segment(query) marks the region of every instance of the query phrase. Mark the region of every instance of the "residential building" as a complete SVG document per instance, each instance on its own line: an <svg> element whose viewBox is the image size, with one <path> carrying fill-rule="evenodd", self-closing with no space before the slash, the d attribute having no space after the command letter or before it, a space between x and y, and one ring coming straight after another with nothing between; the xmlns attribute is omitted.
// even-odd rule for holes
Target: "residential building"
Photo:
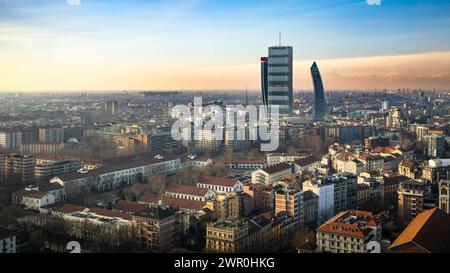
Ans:
<svg viewBox="0 0 450 273"><path fill-rule="evenodd" d="M376 147L385 147L389 146L390 143L389 138L380 136L371 136L373 137L366 138L364 142L365 144L365 148L368 149L372 149Z"/></svg>
<svg viewBox="0 0 450 273"><path fill-rule="evenodd" d="M291 176L292 172L292 166L289 164L285 162L277 164L268 166L252 172L252 183L261 183L267 185L269 185L282 179Z"/></svg>
<svg viewBox="0 0 450 273"><path fill-rule="evenodd" d="M6 227L0 226L0 254L9 253L16 253L16 234L13 232L7 229ZM8 257L4 257L5 259Z"/></svg>
<svg viewBox="0 0 450 273"><path fill-rule="evenodd" d="M427 137L427 155L431 157L438 158L445 156L446 148L446 146L445 135L432 135Z"/></svg>
<svg viewBox="0 0 450 273"><path fill-rule="evenodd" d="M59 143L65 142L64 141L64 129L61 127L47 127L43 128L39 128L39 142Z"/></svg>
<svg viewBox="0 0 450 273"><path fill-rule="evenodd" d="M319 200L318 195L317 195L313 192L309 190L308 191L304 191L302 192L303 198L303 202L302 206L303 206L302 212L303 210L303 215L302 226L305 227L314 228L317 226L318 212L318 204Z"/></svg>
<svg viewBox="0 0 450 273"><path fill-rule="evenodd" d="M321 164L321 161L316 157L311 155L304 158L297 159L293 161L293 166L294 172L295 174L300 173L306 171L310 172L314 172Z"/></svg>
<svg viewBox="0 0 450 273"><path fill-rule="evenodd" d="M256 219L240 218L231 218L224 220L221 219L215 222L209 223L207 225L206 238L206 252L211 253L235 253L258 252L270 249L273 243L272 236L274 233L272 229L272 222L263 216Z"/></svg>
<svg viewBox="0 0 450 273"><path fill-rule="evenodd" d="M396 107L391 107L390 111L389 109L389 114L387 118L387 122L386 123L387 127L394 128L400 128L404 127L404 121L403 116L399 109Z"/></svg>
<svg viewBox="0 0 450 273"><path fill-rule="evenodd" d="M357 204L357 177L350 174L338 174L340 175L326 176L319 175L303 183L303 191L307 191L310 190L318 196L318 214L317 223L321 224L328 219L342 211L356 208Z"/></svg>
<svg viewBox="0 0 450 273"><path fill-rule="evenodd" d="M334 214L335 195L334 190L334 183L330 183L330 181L326 180L314 179L303 182L303 191L310 191L314 193L314 194L318 196L317 220L316 224L319 225L326 221L326 220L331 218Z"/></svg>
<svg viewBox="0 0 450 273"><path fill-rule="evenodd" d="M31 155L15 154L9 154L4 158L5 162L5 175L8 179L8 177L16 177L24 182L29 182L34 179L35 169L35 157Z"/></svg>
<svg viewBox="0 0 450 273"><path fill-rule="evenodd" d="M391 252L396 253L450 253L450 215L447 213L437 208L428 210L424 211L418 214L389 247Z"/></svg>
<svg viewBox="0 0 450 273"><path fill-rule="evenodd" d="M217 195L215 199L212 201L213 205L213 209L214 215L220 219L224 219L241 216L241 207L240 196L232 191L228 193L221 193Z"/></svg>
<svg viewBox="0 0 450 273"><path fill-rule="evenodd" d="M133 231L142 248L156 252L167 252L175 248L179 241L180 232L178 223L177 223L175 214L171 209L160 206L150 207L144 210L131 215Z"/></svg>
<svg viewBox="0 0 450 273"><path fill-rule="evenodd" d="M448 213L446 214L450 214L450 181L446 180L444 181L440 181L439 184L439 202L438 206L442 211Z"/></svg>
<svg viewBox="0 0 450 273"><path fill-rule="evenodd" d="M353 210L348 210L340 213L316 229L318 252L343 253L367 253L371 251L368 246L368 243L372 241L381 242L381 235L382 229L380 221L370 212Z"/></svg>
<svg viewBox="0 0 450 273"><path fill-rule="evenodd" d="M399 175L405 176L411 179L418 179L420 178L422 174L422 170L418 161L414 160L407 160L409 161L404 161L400 163L398 167L398 171Z"/></svg>
<svg viewBox="0 0 450 273"><path fill-rule="evenodd" d="M19 150L22 144L22 132L20 131L14 131L8 130L10 131L0 131L0 149L12 150L17 151Z"/></svg>
<svg viewBox="0 0 450 273"><path fill-rule="evenodd" d="M404 181L399 184L398 193L398 216L400 223L407 225L412 219L414 219L420 212L424 211L425 200L429 191L429 187L426 183L422 182L418 182L413 180Z"/></svg>
<svg viewBox="0 0 450 273"><path fill-rule="evenodd" d="M437 183L441 180L445 180L450 179L450 159L432 159L428 161L428 164L423 167L422 172L422 178L432 182L433 183Z"/></svg>
<svg viewBox="0 0 450 273"><path fill-rule="evenodd" d="M75 172L83 167L83 161L74 159L74 160L60 160L53 161L46 163L37 163L35 167L35 178L41 181L49 181L49 179L62 174L71 173Z"/></svg>
<svg viewBox="0 0 450 273"><path fill-rule="evenodd" d="M256 183L254 184L244 185L243 192L248 195L251 199L251 206L250 211L257 212L262 212L273 211L275 202L274 199L274 195L271 186L268 186L261 183Z"/></svg>
<svg viewBox="0 0 450 273"><path fill-rule="evenodd" d="M303 197L302 192L297 190L283 189L275 191L275 214L281 213L281 212L285 211L289 216L293 218L297 226L300 225L303 219L303 206L302 201Z"/></svg>
<svg viewBox="0 0 450 273"><path fill-rule="evenodd" d="M363 154L359 157L359 161L361 161L364 165L365 172L366 171L379 171L384 169L384 158L381 156L369 154Z"/></svg>
<svg viewBox="0 0 450 273"><path fill-rule="evenodd" d="M104 111L108 114L114 116L118 114L118 102L116 101L106 101L104 105Z"/></svg>
<svg viewBox="0 0 450 273"><path fill-rule="evenodd" d="M54 142L25 142L27 143L22 143L21 149L21 153L26 154L46 154L59 155L62 150L64 147L64 143L60 142L52 143Z"/></svg>

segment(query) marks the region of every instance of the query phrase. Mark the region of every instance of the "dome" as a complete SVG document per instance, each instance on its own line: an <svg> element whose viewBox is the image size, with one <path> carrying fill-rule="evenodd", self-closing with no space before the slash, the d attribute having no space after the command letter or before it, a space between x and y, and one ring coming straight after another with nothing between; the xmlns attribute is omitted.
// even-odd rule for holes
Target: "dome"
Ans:
<svg viewBox="0 0 450 273"><path fill-rule="evenodd" d="M79 142L76 138L70 138L68 141L68 143L74 143L75 144Z"/></svg>

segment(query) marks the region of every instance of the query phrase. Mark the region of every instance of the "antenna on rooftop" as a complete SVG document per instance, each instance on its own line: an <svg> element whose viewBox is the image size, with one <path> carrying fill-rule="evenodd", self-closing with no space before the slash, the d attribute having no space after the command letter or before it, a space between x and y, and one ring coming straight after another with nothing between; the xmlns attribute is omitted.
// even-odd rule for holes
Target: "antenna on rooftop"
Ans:
<svg viewBox="0 0 450 273"><path fill-rule="evenodd" d="M279 45L281 48L281 30L279 33Z"/></svg>
<svg viewBox="0 0 450 273"><path fill-rule="evenodd" d="M246 86L246 91L245 104L247 107L248 103L248 86Z"/></svg>

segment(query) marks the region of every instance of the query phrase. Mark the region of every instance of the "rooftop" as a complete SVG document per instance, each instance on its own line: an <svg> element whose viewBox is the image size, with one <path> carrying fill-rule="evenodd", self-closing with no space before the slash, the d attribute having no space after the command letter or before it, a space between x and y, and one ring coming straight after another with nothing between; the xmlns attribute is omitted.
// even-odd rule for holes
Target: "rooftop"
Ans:
<svg viewBox="0 0 450 273"><path fill-rule="evenodd" d="M174 208L191 210L195 210L198 211L202 209L206 206L206 202L199 201L193 200L182 199L178 198L166 197L164 202Z"/></svg>
<svg viewBox="0 0 450 273"><path fill-rule="evenodd" d="M123 200L119 200L113 207L112 209L115 211L127 212L136 213L144 210L149 207L147 205L135 202L131 202Z"/></svg>
<svg viewBox="0 0 450 273"><path fill-rule="evenodd" d="M437 208L436 208L422 212L417 215L405 229L391 245L389 248L395 250L395 248L408 243L414 243L428 252L434 253L443 252L442 243L449 240L450 232L450 215Z"/></svg>
<svg viewBox="0 0 450 273"><path fill-rule="evenodd" d="M353 210L348 210L340 213L332 218L322 225L315 230L321 232L338 234L355 237L364 238L369 234L370 230L369 226L378 226L378 220L374 218L372 212Z"/></svg>
<svg viewBox="0 0 450 273"><path fill-rule="evenodd" d="M175 184L166 189L166 193L168 192L185 194L197 196L203 196L207 194L209 190L209 189L197 187L192 185Z"/></svg>
<svg viewBox="0 0 450 273"><path fill-rule="evenodd" d="M207 176L201 176L199 179L199 183L204 184L214 185L221 186L229 187L233 187L238 181L237 179L232 179L219 177Z"/></svg>
<svg viewBox="0 0 450 273"><path fill-rule="evenodd" d="M175 213L171 210L167 208L164 208L160 206L156 206L158 207L149 207L142 211L136 213L135 216L152 219L158 220L166 218L171 216Z"/></svg>
<svg viewBox="0 0 450 273"><path fill-rule="evenodd" d="M292 168L291 165L285 162L280 163L269 166L267 166L261 169L267 173L271 174L275 173L288 169Z"/></svg>

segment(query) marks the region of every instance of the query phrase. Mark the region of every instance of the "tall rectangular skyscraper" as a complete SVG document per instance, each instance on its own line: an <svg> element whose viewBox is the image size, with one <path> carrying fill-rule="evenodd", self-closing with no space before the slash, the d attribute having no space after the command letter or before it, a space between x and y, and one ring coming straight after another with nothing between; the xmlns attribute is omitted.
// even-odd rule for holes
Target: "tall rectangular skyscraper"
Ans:
<svg viewBox="0 0 450 273"><path fill-rule="evenodd" d="M275 46L269 47L268 68L268 105L278 105L279 107L280 118L291 116L293 112L293 48L290 46Z"/></svg>

